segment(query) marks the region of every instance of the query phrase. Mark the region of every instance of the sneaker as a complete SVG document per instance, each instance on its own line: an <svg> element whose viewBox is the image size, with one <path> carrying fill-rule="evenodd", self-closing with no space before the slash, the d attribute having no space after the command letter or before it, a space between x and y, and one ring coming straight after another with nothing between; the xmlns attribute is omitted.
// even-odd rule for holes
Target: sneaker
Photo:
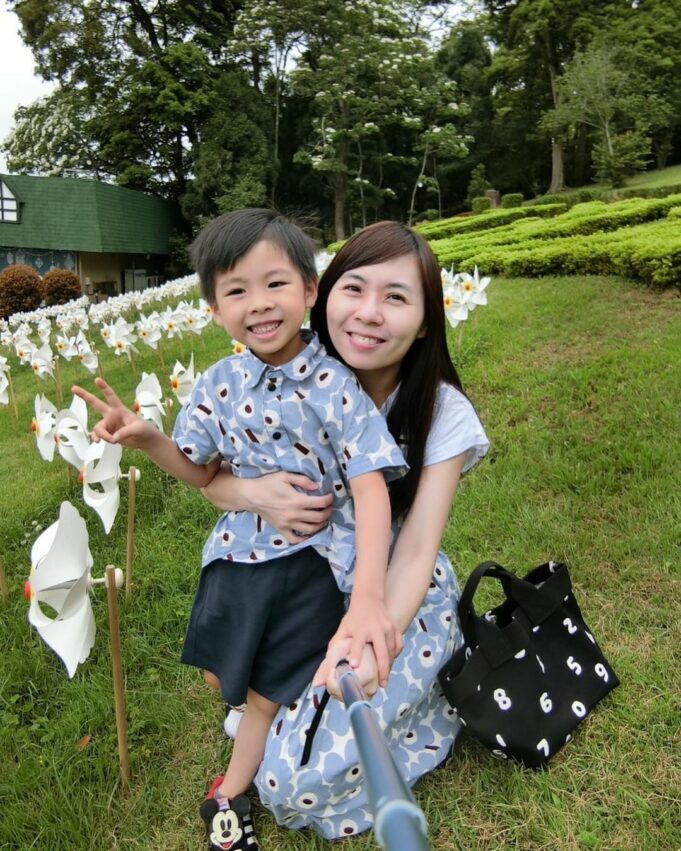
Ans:
<svg viewBox="0 0 681 851"><path fill-rule="evenodd" d="M237 731L243 715L243 710L230 708L224 720L223 726L225 734L231 739L235 739Z"/></svg>
<svg viewBox="0 0 681 851"><path fill-rule="evenodd" d="M259 851L260 847L256 837L250 812L250 801L245 794L238 795L231 799L215 797L215 791L222 781L222 777L218 777L212 785L207 798L200 807L200 814L205 824L208 838L208 848L217 851Z"/></svg>

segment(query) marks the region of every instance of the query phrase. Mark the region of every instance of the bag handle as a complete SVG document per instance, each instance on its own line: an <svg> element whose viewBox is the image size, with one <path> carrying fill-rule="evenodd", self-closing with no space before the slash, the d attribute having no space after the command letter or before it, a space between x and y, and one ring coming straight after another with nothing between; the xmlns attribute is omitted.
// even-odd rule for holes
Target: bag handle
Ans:
<svg viewBox="0 0 681 851"><path fill-rule="evenodd" d="M507 598L512 599L525 613L534 624L540 623L555 610L556 602L551 595L544 593L542 589L520 578L494 561L484 561L469 576L459 602L459 615L463 634L468 641L475 638L475 624L487 623L484 618L478 617L473 606L473 598L481 579L487 576L498 579L501 583Z"/></svg>

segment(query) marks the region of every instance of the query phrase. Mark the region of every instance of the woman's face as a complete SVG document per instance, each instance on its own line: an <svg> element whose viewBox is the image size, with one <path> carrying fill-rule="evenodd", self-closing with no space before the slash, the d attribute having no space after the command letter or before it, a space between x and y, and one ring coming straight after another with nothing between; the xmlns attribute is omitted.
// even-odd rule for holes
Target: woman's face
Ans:
<svg viewBox="0 0 681 851"><path fill-rule="evenodd" d="M380 372L397 383L400 365L414 340L425 335L424 314L424 298L418 262L415 255L408 254L378 264L355 268L344 273L331 288L327 304L327 320L329 335L339 355L356 372Z"/></svg>

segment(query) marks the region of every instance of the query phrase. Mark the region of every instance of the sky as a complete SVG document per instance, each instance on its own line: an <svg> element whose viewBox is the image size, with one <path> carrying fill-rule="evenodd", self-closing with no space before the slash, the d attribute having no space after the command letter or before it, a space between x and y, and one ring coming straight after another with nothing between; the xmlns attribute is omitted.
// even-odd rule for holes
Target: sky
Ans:
<svg viewBox="0 0 681 851"><path fill-rule="evenodd" d="M13 127L13 113L19 105L28 105L37 98L48 93L53 86L46 83L36 76L32 53L23 43L19 35L19 22L17 16L6 9L4 2L0 1L0 78L2 85L0 96L0 140L4 140ZM0 172L6 171L6 162L4 154L0 151Z"/></svg>

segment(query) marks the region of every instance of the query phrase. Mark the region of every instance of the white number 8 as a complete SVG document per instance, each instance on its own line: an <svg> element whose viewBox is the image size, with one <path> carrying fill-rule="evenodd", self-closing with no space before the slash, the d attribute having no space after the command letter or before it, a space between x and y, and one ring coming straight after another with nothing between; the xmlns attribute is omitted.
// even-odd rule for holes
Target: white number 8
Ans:
<svg viewBox="0 0 681 851"><path fill-rule="evenodd" d="M505 711L511 707L512 703L510 699L504 689L499 688L494 691L493 695L494 701L498 704L499 708Z"/></svg>

